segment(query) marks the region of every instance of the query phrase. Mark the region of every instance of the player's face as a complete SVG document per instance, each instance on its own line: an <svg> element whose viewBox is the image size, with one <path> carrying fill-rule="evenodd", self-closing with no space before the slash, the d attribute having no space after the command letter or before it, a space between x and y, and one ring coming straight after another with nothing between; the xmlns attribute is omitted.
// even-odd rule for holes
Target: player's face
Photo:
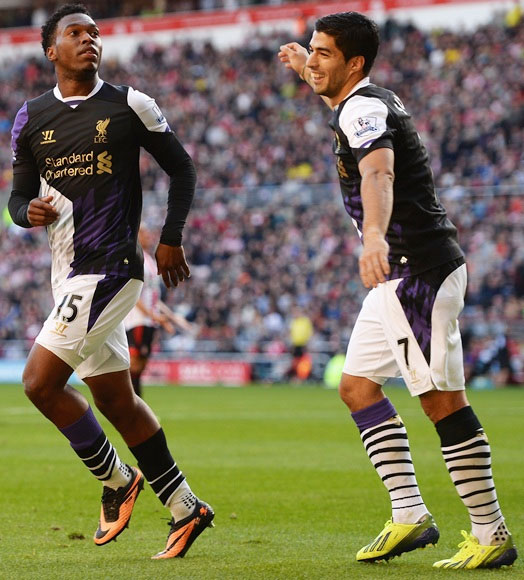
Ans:
<svg viewBox="0 0 524 580"><path fill-rule="evenodd" d="M97 73L100 63L102 51L102 43L97 25L90 17L82 13L66 15L58 23L53 44L49 47L47 57L62 71L68 73L75 79L89 78Z"/></svg>
<svg viewBox="0 0 524 580"><path fill-rule="evenodd" d="M355 59L350 59L347 63L342 52L336 45L334 37L322 32L314 31L310 44L310 52L306 65L310 71L310 83L315 93L329 98L334 106L338 104L348 93L355 80Z"/></svg>

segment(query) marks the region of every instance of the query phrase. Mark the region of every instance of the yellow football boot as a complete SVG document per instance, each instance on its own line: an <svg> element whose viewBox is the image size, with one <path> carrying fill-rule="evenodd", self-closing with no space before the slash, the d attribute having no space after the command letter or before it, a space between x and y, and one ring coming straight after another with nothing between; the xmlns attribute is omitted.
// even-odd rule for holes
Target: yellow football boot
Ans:
<svg viewBox="0 0 524 580"><path fill-rule="evenodd" d="M421 522L413 524L399 524L395 523L390 520L386 523L382 532L368 545L360 549L356 556L357 561L364 562L374 562L382 560L388 560L403 553L427 546L436 544L440 536L439 531L433 518L429 513Z"/></svg>
<svg viewBox="0 0 524 580"><path fill-rule="evenodd" d="M517 551L510 534L503 544L491 546L481 545L476 537L465 531L461 531L464 539L458 546L460 549L455 555L448 559L437 561L432 565L437 568L454 569L498 568L505 566L511 566L517 557Z"/></svg>

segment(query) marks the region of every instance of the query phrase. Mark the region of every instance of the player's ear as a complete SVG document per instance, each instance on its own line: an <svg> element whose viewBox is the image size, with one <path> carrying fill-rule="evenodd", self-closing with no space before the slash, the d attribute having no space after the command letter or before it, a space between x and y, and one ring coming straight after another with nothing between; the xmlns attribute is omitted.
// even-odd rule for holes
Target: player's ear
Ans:
<svg viewBox="0 0 524 580"><path fill-rule="evenodd" d="M362 71L365 65L365 58L362 56L355 56L350 59L349 64L350 68L352 72L357 72Z"/></svg>
<svg viewBox="0 0 524 580"><path fill-rule="evenodd" d="M52 62L54 62L56 59L56 54L55 45L53 44L47 48L46 55L47 59Z"/></svg>

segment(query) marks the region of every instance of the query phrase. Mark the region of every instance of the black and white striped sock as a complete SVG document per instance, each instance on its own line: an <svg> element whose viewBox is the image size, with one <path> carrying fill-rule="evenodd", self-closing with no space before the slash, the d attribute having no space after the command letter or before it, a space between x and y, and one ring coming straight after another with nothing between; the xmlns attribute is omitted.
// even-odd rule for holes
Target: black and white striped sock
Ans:
<svg viewBox="0 0 524 580"><path fill-rule="evenodd" d="M412 461L407 433L405 428L399 416L395 415L383 422L361 432L361 438L370 459L377 472L389 493L392 505L392 518L394 523L412 524L418 522L423 516L429 512L421 496L418 486Z"/></svg>
<svg viewBox="0 0 524 580"><path fill-rule="evenodd" d="M501 544L508 538L508 532L504 524L504 519L498 501L491 466L491 451L487 437L472 409L468 406L461 409L439 421L435 425L441 438L441 447L446 466L457 491L468 511L471 521L471 533L477 537L481 545Z"/></svg>
<svg viewBox="0 0 524 580"><path fill-rule="evenodd" d="M122 463L115 449L109 441L103 431L96 440L88 447L80 449L75 449L75 451L85 465L97 479L103 482L104 486L114 489L125 486L130 480L132 475L129 468L126 464Z"/></svg>
<svg viewBox="0 0 524 580"><path fill-rule="evenodd" d="M171 510L176 520L181 519L191 513L194 506L189 500L183 501L184 497L191 493L190 489L183 474L179 469L169 451L163 430L159 429L154 435L144 442L129 449L138 460L138 464L146 479L161 502ZM172 508L173 504L177 504L174 514Z"/></svg>

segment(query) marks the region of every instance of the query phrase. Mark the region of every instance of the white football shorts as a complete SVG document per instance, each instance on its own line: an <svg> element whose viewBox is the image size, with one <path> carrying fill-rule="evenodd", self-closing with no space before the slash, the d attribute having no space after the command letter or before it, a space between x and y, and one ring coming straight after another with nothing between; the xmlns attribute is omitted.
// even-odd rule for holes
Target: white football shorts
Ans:
<svg viewBox="0 0 524 580"><path fill-rule="evenodd" d="M39 344L52 352L75 370L79 379L122 370L129 368L129 350L123 320L136 303L140 295L143 284L141 280L112 277L101 275L80 275L66 280L54 293L55 306L35 340Z"/></svg>
<svg viewBox="0 0 524 580"><path fill-rule="evenodd" d="M363 303L349 342L343 372L355 376L365 377L381 385L389 378L402 376L412 396L417 396L432 390L457 391L465 389L462 343L457 319L463 307L467 281L466 265L462 264L450 273L445 272L445 279L438 284L423 275L391 280L380 284L369 292Z"/></svg>

